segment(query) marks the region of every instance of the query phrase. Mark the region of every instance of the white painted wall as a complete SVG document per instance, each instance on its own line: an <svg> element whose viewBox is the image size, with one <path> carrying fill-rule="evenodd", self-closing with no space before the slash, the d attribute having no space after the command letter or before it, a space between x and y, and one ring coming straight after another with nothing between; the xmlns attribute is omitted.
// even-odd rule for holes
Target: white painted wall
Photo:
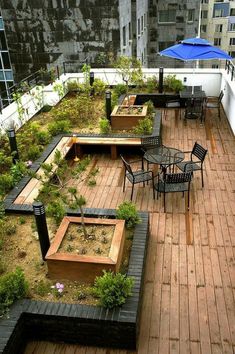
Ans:
<svg viewBox="0 0 235 354"><path fill-rule="evenodd" d="M231 82L230 75L228 75L226 71L222 69L195 69L195 73L192 73L192 69L164 69L164 76L170 75L174 75L183 81L185 77L186 79L185 85L201 85L207 96L218 96L222 89L224 92L224 97L222 103L234 135L235 133L235 82ZM13 103L5 108L0 115L0 128L2 133L10 127L15 126L17 130L23 123L19 118L16 103ZM123 83L121 76L115 69L92 69L96 78L102 79L106 84L111 86L119 83ZM26 113L24 121L29 120L32 116L36 114L39 109L35 108L32 95L25 94L22 100ZM43 104L55 105L60 99L57 93L53 91L53 85L49 85L43 88ZM59 82L63 82L66 88L66 82L70 80L78 80L79 82L83 82L83 73L74 74L72 73L61 76ZM143 69L143 73L146 78L154 75L158 77L159 74L158 69Z"/></svg>

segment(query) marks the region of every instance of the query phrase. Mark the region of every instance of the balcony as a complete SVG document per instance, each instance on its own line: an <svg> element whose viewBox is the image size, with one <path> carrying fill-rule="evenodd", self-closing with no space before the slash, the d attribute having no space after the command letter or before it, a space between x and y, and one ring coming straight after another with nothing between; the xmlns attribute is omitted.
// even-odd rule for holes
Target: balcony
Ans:
<svg viewBox="0 0 235 354"><path fill-rule="evenodd" d="M201 85L208 95L218 95L222 88L225 94L222 102L224 110L219 121L216 110L207 112L205 124L200 124L200 120L184 120L174 115L174 111L169 110L163 124L162 138L164 144L184 150L190 150L196 140L209 150L205 162L205 185L202 190L200 175L195 174L192 186L190 211L186 212L184 199L179 195L167 195L166 200L167 206L165 214L162 199L154 200L150 186L136 185L133 200L139 210L149 211L150 215L150 230L144 288L138 349L138 353L232 353L235 345L235 310L234 299L235 277L235 257L234 253L235 241L235 201L234 192L235 160L234 156L235 146L235 85L225 70L215 69L196 69L194 74L188 69L171 70L166 68L165 74L175 74L189 85ZM109 157L104 155L100 160L98 154L93 156L92 164L99 168L102 176L92 191L82 185L88 208L109 208L114 209L124 200L130 199L131 185L128 184L124 194L122 190L123 173L121 160L111 161ZM65 353L67 345L35 342L30 342L26 348L25 353L40 353L44 350ZM119 81L114 69L95 70L95 76L107 80L109 85L113 85ZM108 352L104 349L68 345L67 350L91 353ZM59 99L49 86L43 90L47 102L55 103ZM13 108L9 106L2 111L3 124L7 124L6 112L10 113L11 120L17 115ZM61 80L75 79L82 80L82 74L63 74ZM146 75L158 74L158 70L144 70ZM113 350L112 354L128 354L126 350Z"/></svg>

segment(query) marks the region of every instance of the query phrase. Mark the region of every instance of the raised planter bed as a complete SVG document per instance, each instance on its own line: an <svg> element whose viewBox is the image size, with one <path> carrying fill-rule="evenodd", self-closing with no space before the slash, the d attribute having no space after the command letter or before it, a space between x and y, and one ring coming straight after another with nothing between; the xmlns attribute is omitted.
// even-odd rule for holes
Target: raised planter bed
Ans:
<svg viewBox="0 0 235 354"><path fill-rule="evenodd" d="M89 345L122 348L136 350L138 343L139 326L145 263L148 238L148 226L149 222L148 213L140 212L141 224L137 225L135 229L129 262L128 275L134 277L134 287L131 295L123 306L112 310L108 310L101 307L75 304L69 304L35 301L28 299L18 301L11 309L6 319L0 319L0 353L9 354L18 354L23 353L27 341L32 340L43 340L72 343L79 343L85 345ZM85 209L86 216L93 217L102 217L115 218L115 210L101 209ZM72 212L68 215L76 215Z"/></svg>
<svg viewBox="0 0 235 354"><path fill-rule="evenodd" d="M64 217L58 229L54 240L49 249L45 258L46 258L48 269L48 276L53 279L60 279L77 280L87 282L93 282L96 276L102 275L102 270L118 272L120 267L125 239L125 221L123 220L110 219L88 218L85 219L85 225L90 225L103 226L101 225L114 226L114 231L110 247L109 254L107 257L100 255L92 256L76 254L63 251L63 253L59 252L59 250L70 224L72 223L77 225L81 224L81 217L68 217Z"/></svg>
<svg viewBox="0 0 235 354"><path fill-rule="evenodd" d="M128 130L132 129L137 126L138 122L143 119L146 118L147 114L147 106L136 105L132 106L117 106L119 105L115 106L111 114L111 124L112 130Z"/></svg>

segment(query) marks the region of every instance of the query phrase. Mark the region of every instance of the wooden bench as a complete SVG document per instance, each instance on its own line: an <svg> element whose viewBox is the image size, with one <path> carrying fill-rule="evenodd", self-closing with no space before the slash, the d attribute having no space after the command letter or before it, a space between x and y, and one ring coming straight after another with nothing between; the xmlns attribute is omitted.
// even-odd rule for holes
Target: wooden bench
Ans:
<svg viewBox="0 0 235 354"><path fill-rule="evenodd" d="M82 157L83 152L82 147L82 146L89 145L97 145L110 146L111 155L111 159L117 159L118 154L117 150L118 146L141 146L141 138L117 137L77 137L76 140L76 153L78 157Z"/></svg>

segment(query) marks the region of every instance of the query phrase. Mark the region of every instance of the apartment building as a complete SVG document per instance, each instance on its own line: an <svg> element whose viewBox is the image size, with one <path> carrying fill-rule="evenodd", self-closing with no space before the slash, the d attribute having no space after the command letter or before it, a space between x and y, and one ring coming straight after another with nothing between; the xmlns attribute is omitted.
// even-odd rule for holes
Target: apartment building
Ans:
<svg viewBox="0 0 235 354"><path fill-rule="evenodd" d="M223 0L202 0L201 7L201 18L200 33L201 37L207 39L214 45L219 47L223 50L227 52L233 57L235 57L235 1Z"/></svg>
<svg viewBox="0 0 235 354"><path fill-rule="evenodd" d="M4 23L1 12L1 8L0 10L0 88L1 96L0 105L2 105L3 101L8 99L7 94L8 89L13 85L13 75L11 67L11 63L9 53L8 51L7 40L4 27Z"/></svg>

